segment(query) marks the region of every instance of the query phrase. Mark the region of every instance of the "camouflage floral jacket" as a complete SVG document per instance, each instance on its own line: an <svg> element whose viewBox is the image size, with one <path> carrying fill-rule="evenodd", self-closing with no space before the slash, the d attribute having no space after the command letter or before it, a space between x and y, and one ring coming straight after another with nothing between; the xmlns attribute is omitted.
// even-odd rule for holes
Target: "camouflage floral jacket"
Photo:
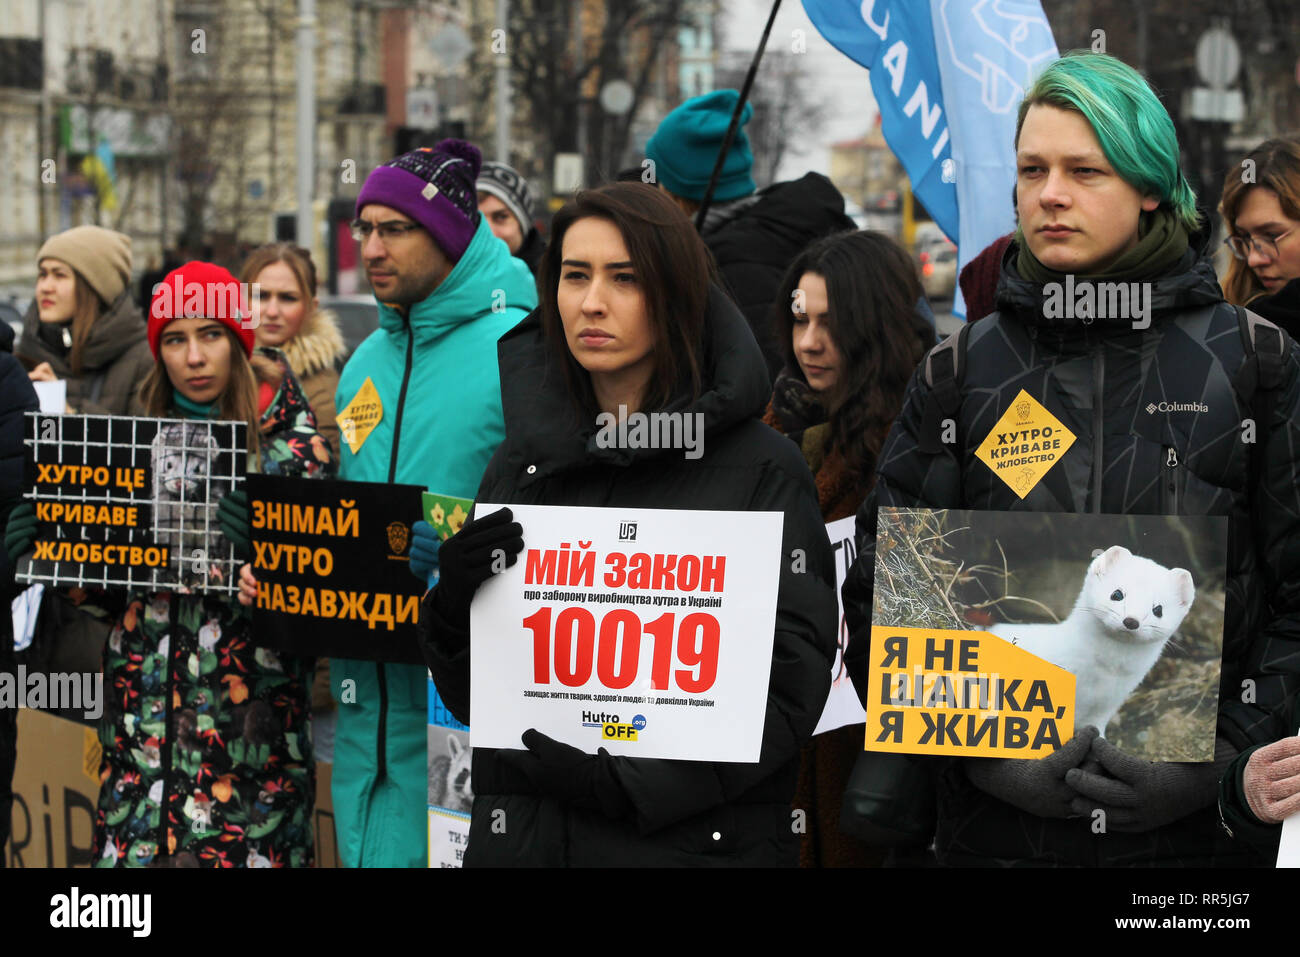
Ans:
<svg viewBox="0 0 1300 957"><path fill-rule="evenodd" d="M280 656L254 642L251 612L230 595L163 592L108 595L119 615L104 652L106 703L99 730L103 751L93 851L96 867L160 865L233 867L310 866L313 861L312 813L315 782L309 707L313 660ZM270 474L326 477L335 466L300 387L277 352L266 351L286 372L272 402L261 418L259 467Z"/></svg>

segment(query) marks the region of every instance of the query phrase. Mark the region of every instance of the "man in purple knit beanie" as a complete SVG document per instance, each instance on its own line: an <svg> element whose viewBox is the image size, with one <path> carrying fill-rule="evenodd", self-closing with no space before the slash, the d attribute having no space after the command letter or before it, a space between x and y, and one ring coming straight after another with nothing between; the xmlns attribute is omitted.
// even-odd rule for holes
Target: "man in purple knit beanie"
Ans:
<svg viewBox="0 0 1300 957"><path fill-rule="evenodd" d="M482 162L480 150L462 140L446 139L432 147L412 150L373 170L365 181L357 200L353 233L362 244L362 257L375 294L382 302L410 305L426 298L450 272L469 246L478 224L476 181ZM371 243L371 233L378 231L382 244ZM422 227L422 235L411 226Z"/></svg>
<svg viewBox="0 0 1300 957"><path fill-rule="evenodd" d="M513 257L478 211L476 185L482 158L476 147L459 140L443 140L431 149L417 149L371 171L358 196L354 232L378 304L379 328L359 345L341 372L335 398L341 435L340 477L349 481L417 485L445 495L473 499L491 455L504 436L496 342L537 306L536 287L525 263ZM344 865L352 867L425 867L429 861L428 673L414 636L385 645L373 619L357 628L355 657L336 656L329 661L331 693L338 702L332 781L337 846ZM427 589L438 574L433 532L428 524L416 521L406 562L389 566L394 575L415 574ZM435 861L455 859L446 824L439 819Z"/></svg>

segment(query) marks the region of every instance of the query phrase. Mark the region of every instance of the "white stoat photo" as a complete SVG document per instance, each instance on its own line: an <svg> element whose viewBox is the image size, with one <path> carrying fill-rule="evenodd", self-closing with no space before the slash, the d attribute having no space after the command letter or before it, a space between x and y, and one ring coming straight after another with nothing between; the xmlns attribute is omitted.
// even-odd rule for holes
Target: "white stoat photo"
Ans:
<svg viewBox="0 0 1300 957"><path fill-rule="evenodd" d="M1211 761L1219 697L1227 571L1226 519L1215 516L1142 516L881 508L878 527L873 625L984 631L1075 675L1074 729L1095 725L1104 738L1131 755L1153 761Z"/></svg>
<svg viewBox="0 0 1300 957"><path fill-rule="evenodd" d="M986 630L1076 675L1075 727L1096 726L1104 738L1108 723L1154 665L1192 606L1196 591L1190 572L1182 568L1170 569L1115 544L1091 561L1070 616L1056 624L995 624Z"/></svg>

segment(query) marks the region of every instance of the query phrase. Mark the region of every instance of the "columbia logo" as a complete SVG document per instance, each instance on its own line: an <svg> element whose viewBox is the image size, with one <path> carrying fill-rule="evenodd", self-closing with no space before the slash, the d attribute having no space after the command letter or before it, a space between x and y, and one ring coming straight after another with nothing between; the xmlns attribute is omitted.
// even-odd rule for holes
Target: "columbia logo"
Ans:
<svg viewBox="0 0 1300 957"><path fill-rule="evenodd" d="M1147 414L1152 414L1157 411L1157 407L1154 403L1150 403L1146 408Z"/></svg>
<svg viewBox="0 0 1300 957"><path fill-rule="evenodd" d="M1149 403L1145 408L1147 414L1177 412L1209 413L1208 406L1201 402L1184 403L1163 401L1159 403Z"/></svg>

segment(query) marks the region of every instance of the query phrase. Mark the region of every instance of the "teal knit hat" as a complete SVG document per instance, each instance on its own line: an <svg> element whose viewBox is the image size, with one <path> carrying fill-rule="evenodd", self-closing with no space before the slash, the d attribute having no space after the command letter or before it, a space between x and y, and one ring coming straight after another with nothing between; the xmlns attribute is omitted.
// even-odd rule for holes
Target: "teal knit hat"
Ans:
<svg viewBox="0 0 1300 957"><path fill-rule="evenodd" d="M656 180L673 194L691 200L702 200L739 95L737 90L723 89L689 99L668 114L646 144L646 156L654 162ZM741 198L755 192L756 186L750 174L754 159L743 127L753 115L752 105L747 101L740 116L740 124L729 148L712 199L717 203Z"/></svg>

